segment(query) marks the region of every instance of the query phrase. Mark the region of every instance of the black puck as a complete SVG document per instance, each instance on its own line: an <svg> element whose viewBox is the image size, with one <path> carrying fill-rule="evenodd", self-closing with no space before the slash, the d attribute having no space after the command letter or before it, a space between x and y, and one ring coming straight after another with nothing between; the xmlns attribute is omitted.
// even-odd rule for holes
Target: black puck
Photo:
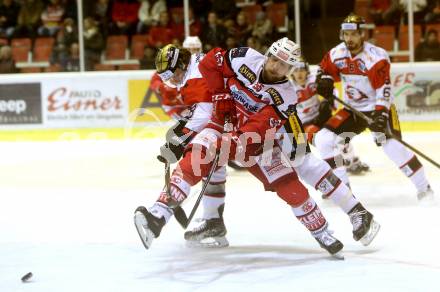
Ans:
<svg viewBox="0 0 440 292"><path fill-rule="evenodd" d="M32 272L28 272L30 273L25 274L21 279L22 282L26 282L33 276Z"/></svg>

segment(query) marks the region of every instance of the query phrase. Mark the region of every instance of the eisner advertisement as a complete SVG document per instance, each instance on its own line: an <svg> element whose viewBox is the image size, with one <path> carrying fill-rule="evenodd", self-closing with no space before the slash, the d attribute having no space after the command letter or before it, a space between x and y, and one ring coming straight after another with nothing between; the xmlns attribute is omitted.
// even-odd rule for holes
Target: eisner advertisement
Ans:
<svg viewBox="0 0 440 292"><path fill-rule="evenodd" d="M435 64L421 63L423 64L408 65L402 66L393 64L391 78L395 98L394 101L399 113L400 119L404 121L431 121L440 119L440 73L438 69L439 64Z"/></svg>
<svg viewBox="0 0 440 292"><path fill-rule="evenodd" d="M21 84L0 84L0 124L5 125L42 124L42 112L41 89L40 83L23 83Z"/></svg>
<svg viewBox="0 0 440 292"><path fill-rule="evenodd" d="M50 128L89 127L120 127L125 123L128 113L126 80L114 77L108 78L91 77L86 79L64 79L48 80L43 83L43 96L45 111L45 125Z"/></svg>

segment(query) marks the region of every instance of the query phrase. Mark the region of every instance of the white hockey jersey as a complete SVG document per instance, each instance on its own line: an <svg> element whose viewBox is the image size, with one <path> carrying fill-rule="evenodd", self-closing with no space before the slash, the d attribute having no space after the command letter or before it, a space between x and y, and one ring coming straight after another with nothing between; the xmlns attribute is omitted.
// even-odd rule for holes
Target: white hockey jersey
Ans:
<svg viewBox="0 0 440 292"><path fill-rule="evenodd" d="M316 82L315 84L316 74L309 74L307 77L306 84L303 86L300 85L293 80L293 84L295 89L295 91L298 97L298 103L296 107L298 116L302 123L305 124L309 123L319 115L319 109L320 101L319 96L316 91Z"/></svg>
<svg viewBox="0 0 440 292"><path fill-rule="evenodd" d="M240 105L237 109L241 112L236 114L248 116L253 113L258 112L264 106L269 104L274 106L274 107L282 117L287 118L293 112L298 99L293 85L291 81L287 79L271 84L262 82L262 76L263 66L267 57L251 48L241 47L243 48L235 48L229 51L226 57L226 62L230 68L236 75L236 79L229 79L228 83L231 93L234 97L235 101Z"/></svg>
<svg viewBox="0 0 440 292"><path fill-rule="evenodd" d="M320 69L324 75L330 75L336 82L341 81L342 83L343 95L346 102L359 111L372 111L378 108L385 108L389 109L393 100L393 95L391 90L390 73L390 58L385 50L370 43L364 42L363 50L353 58L350 52L346 47L345 43L340 44L329 51L320 63Z"/></svg>

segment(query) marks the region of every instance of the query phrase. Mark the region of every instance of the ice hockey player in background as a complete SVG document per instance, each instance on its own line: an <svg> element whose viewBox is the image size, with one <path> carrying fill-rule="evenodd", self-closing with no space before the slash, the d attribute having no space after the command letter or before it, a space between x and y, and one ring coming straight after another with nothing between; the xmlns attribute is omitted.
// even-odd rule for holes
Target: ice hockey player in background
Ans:
<svg viewBox="0 0 440 292"><path fill-rule="evenodd" d="M185 115L187 115L189 111L185 111L190 106L184 103L180 92L175 85L168 83L164 83L160 77L157 73L154 73L150 83L150 89L154 91L159 98L162 107L166 114L176 121L181 119L185 119ZM200 40L197 36L189 36L185 38L183 44L183 48L187 50L192 54L202 54L202 44Z"/></svg>
<svg viewBox="0 0 440 292"><path fill-rule="evenodd" d="M307 135L308 142L312 144L315 133L319 131L325 123L331 116L332 112L335 108L335 102L326 99L320 100L319 96L316 91L316 74L310 72L309 66L305 59L301 57L301 60L295 64L293 71L290 77L295 87L296 93L298 96L298 103L296 108L298 116L302 122L305 132ZM341 149L343 160L348 172L355 175L360 174L369 170L369 166L361 161L355 154L351 143L345 143L345 139L341 139L337 144ZM333 94L338 95L337 90L335 89Z"/></svg>
<svg viewBox="0 0 440 292"><path fill-rule="evenodd" d="M345 101L355 109L371 117L374 122L369 126L365 120L355 116L349 109L344 107L325 123L325 127L315 135L315 144L323 159L327 160L335 169L335 173L346 183L348 183L345 168L336 164L334 158L339 155L335 145L338 139L337 135L348 133L358 134L362 132L368 127L373 133L374 140L378 146L382 146L385 153L413 183L418 191L417 196L419 200L428 200L433 199L433 192L427 179L422 165L416 156L395 139L385 137L388 130L401 137L399 122L396 110L393 104L393 96L390 79L390 61L387 52L381 48L364 41L364 30L365 20L357 15L351 14L341 23L340 37L343 42L329 51L321 61L317 79L317 90L320 95L331 99L333 95L334 82L342 81Z"/></svg>
<svg viewBox="0 0 440 292"><path fill-rule="evenodd" d="M312 155L307 147L301 164L294 169L283 163L284 155L280 147L276 144L270 152L271 158L265 161L258 156L267 141L273 139L273 135L287 120L290 131L297 139L302 131L302 127L295 113L297 99L292 84L285 78L300 55L299 47L285 37L271 45L269 56L264 56L250 48L236 48L226 51L218 48L211 50L198 66L208 85L214 105L213 117L206 128L195 136L171 178L171 198L161 195L156 203L150 208L138 207L135 213L135 223L139 234L146 248L150 246L153 239L158 237L163 227L173 214L173 206L181 204L187 197L192 186L198 183L209 171L213 161L205 161L207 157L212 155L218 145L222 143L221 152L227 159L246 156L245 161L249 163L249 158L258 158L247 169L264 183L265 189L274 191L290 205L294 214L312 234L322 247L332 254L338 253L344 246L328 231L327 223L320 210L296 175L295 169L305 181L314 186L328 196L348 214L353 225L353 237L368 245L376 234L379 226L373 219L372 214L365 210L347 187L332 172L328 164ZM185 233L185 239L191 242L201 242L205 239L218 237L214 232L224 229L223 217L220 211L223 207L224 197L206 198L209 202L205 206L204 221L199 227ZM234 122L234 132L222 136L223 126L228 118ZM255 140L244 134L257 133L259 138ZM299 148L298 140L294 139L293 144ZM224 138L231 143L224 147ZM193 155L195 151L199 151L199 155Z"/></svg>

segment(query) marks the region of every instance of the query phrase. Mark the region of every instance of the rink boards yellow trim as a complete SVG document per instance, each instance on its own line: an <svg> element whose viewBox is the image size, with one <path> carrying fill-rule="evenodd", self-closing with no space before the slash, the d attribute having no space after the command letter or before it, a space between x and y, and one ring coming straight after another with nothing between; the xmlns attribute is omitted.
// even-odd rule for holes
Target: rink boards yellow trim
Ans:
<svg viewBox="0 0 440 292"><path fill-rule="evenodd" d="M164 137L167 127L163 126L159 127L133 128L129 129L117 128L85 129L62 129L28 130L6 130L0 131L0 141L44 141L67 140L83 140L87 139L91 140L108 139L140 139L159 138ZM427 131L429 132L440 131L440 121L430 122L401 122L401 127L403 132Z"/></svg>

